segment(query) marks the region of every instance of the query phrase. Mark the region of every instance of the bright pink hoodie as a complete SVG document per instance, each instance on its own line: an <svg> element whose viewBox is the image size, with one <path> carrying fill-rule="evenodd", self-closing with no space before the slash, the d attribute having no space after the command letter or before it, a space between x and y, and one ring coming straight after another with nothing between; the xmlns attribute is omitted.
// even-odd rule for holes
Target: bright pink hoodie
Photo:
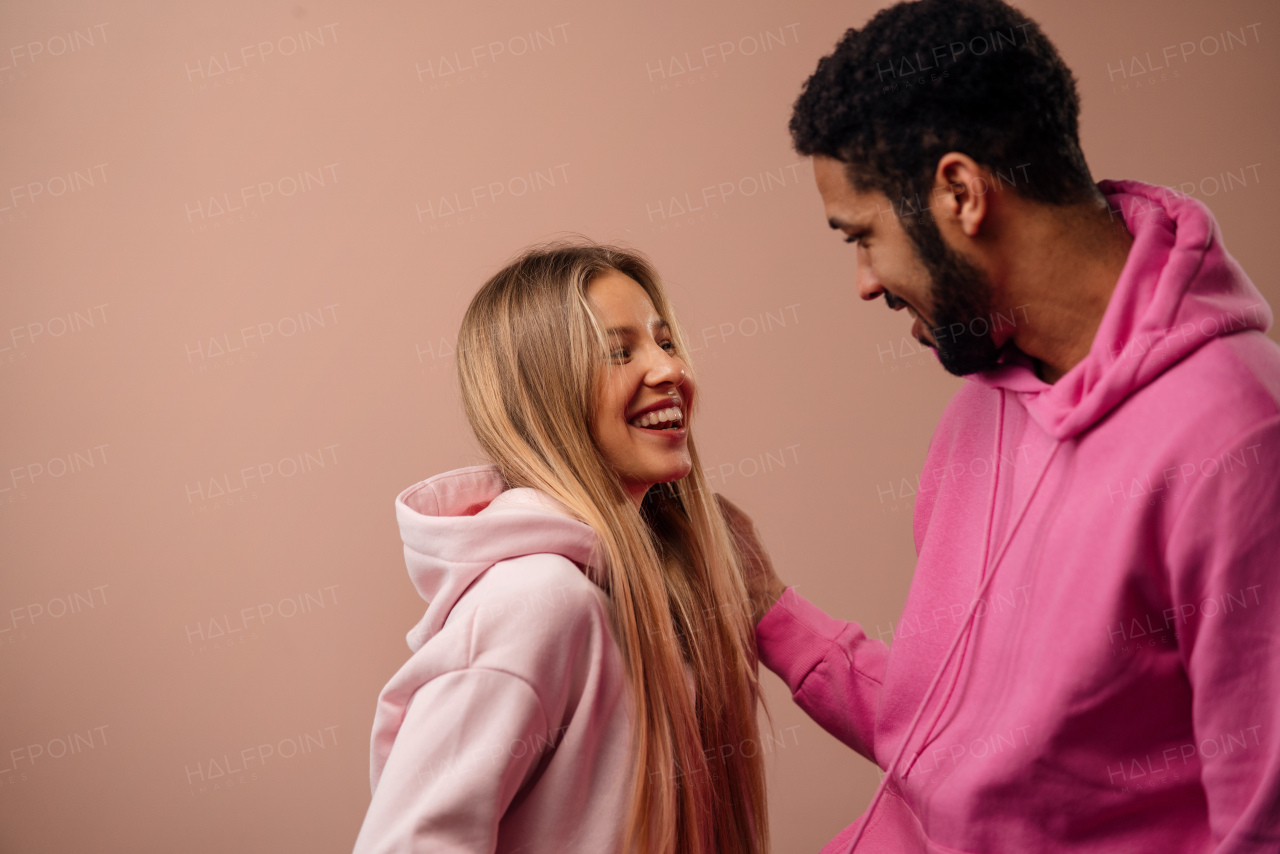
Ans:
<svg viewBox="0 0 1280 854"><path fill-rule="evenodd" d="M797 702L825 729L884 768L903 750L857 850L861 852L1275 852L1280 849L1280 348L1263 334L1273 321L1270 308L1223 246L1215 221L1201 202L1131 180L1099 184L1136 239L1088 356L1051 386L1036 378L1028 359L1010 346L1001 368L971 378L949 403L931 442L916 496L914 527L918 564L891 648L856 624L831 618L790 588L762 620L757 633L762 661L786 680ZM824 852L847 852L862 818L829 844ZM851 543L849 572L863 572Z"/></svg>
<svg viewBox="0 0 1280 854"><path fill-rule="evenodd" d="M395 502L411 580L430 607L406 638L413 653L379 695L371 742L371 803L354 848L355 854L495 852L600 854L617 850L630 808L632 714L623 661L611 631L607 599L590 558L596 534L555 500L531 488L507 489L493 466L473 466L438 475L405 490Z"/></svg>

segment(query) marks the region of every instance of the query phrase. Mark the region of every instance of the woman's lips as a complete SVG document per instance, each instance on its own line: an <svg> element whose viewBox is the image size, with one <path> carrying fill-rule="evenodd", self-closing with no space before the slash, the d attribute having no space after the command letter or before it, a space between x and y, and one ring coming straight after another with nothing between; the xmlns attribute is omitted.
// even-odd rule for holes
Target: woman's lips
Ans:
<svg viewBox="0 0 1280 854"><path fill-rule="evenodd" d="M683 410L680 404L673 404L668 406L652 410L632 419L628 423L638 428L648 428L666 424L683 425Z"/></svg>
<svg viewBox="0 0 1280 854"><path fill-rule="evenodd" d="M628 424L629 427L643 433L676 441L684 439L687 434L687 428L683 426L672 428L661 429L649 427L638 427L633 424Z"/></svg>
<svg viewBox="0 0 1280 854"><path fill-rule="evenodd" d="M683 406L675 405L651 411L629 421L628 425L633 429L674 440L682 439L686 434Z"/></svg>

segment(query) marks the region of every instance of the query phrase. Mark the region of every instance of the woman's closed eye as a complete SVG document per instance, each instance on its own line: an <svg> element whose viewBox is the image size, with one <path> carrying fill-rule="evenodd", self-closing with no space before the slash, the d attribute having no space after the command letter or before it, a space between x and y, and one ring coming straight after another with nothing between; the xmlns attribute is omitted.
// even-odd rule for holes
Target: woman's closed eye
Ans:
<svg viewBox="0 0 1280 854"><path fill-rule="evenodd" d="M625 347L619 347L611 351L610 358L617 360L628 360L631 355L630 349ZM673 341L668 340L659 345L669 353L676 353L676 347Z"/></svg>

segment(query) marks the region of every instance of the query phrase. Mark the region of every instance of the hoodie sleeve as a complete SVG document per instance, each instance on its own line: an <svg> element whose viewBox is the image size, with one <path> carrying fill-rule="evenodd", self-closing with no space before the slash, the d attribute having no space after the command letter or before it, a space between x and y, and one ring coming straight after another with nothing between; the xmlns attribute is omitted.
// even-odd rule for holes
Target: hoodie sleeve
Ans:
<svg viewBox="0 0 1280 854"><path fill-rule="evenodd" d="M525 679L500 670L470 667L437 676L416 691L411 701L364 820L353 854L408 854L427 850L444 854L474 854L495 851L500 820L518 790L532 774L543 752L552 744L552 733L537 693Z"/></svg>
<svg viewBox="0 0 1280 854"><path fill-rule="evenodd" d="M756 637L761 662L786 682L796 703L825 730L862 755L874 762L874 726L888 654L888 644L868 638L857 623L834 619L789 587L756 626Z"/></svg>
<svg viewBox="0 0 1280 854"><path fill-rule="evenodd" d="M1170 575L1172 607L1164 616L1173 626L1191 687L1194 737L1202 768L1201 779L1208 806L1211 833L1217 854L1280 850L1280 584L1280 418L1274 418L1197 465L1200 475L1172 528L1166 553Z"/></svg>

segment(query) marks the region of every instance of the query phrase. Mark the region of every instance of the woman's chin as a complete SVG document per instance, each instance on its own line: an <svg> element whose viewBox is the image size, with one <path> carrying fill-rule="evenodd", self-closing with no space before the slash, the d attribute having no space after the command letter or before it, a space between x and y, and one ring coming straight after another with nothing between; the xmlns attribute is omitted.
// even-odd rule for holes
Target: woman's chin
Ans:
<svg viewBox="0 0 1280 854"><path fill-rule="evenodd" d="M645 466L642 475L632 476L632 482L638 482L644 485L645 491L660 483L669 483L684 479L692 470L692 464L687 460L666 464Z"/></svg>
<svg viewBox="0 0 1280 854"><path fill-rule="evenodd" d="M683 460L674 462L668 465L657 467L655 473L655 482L667 483L680 480L687 476L691 472L692 468L691 462L686 458Z"/></svg>

